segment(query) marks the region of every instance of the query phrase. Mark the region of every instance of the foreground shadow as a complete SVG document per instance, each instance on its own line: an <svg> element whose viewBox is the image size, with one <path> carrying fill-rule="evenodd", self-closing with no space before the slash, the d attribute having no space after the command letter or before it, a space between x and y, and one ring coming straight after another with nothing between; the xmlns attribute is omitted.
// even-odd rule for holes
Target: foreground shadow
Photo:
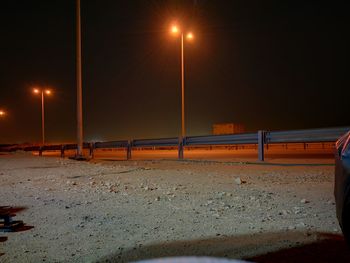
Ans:
<svg viewBox="0 0 350 263"><path fill-rule="evenodd" d="M3 242L7 241L8 238L5 236L0 236L0 243ZM0 257L4 255L4 253L0 252Z"/></svg>
<svg viewBox="0 0 350 263"><path fill-rule="evenodd" d="M15 232L21 232L29 230L35 227L29 226L24 224L22 221L18 220L13 220L12 217L15 217L17 213L22 211L26 209L26 207L18 207L4 206L0 206L0 232L12 233ZM0 236L0 242L4 242L8 240L8 236ZM0 256L3 256L5 253L0 252Z"/></svg>
<svg viewBox="0 0 350 263"><path fill-rule="evenodd" d="M329 235L327 239L317 241L317 242L300 246L284 249L274 252L250 258L251 261L264 263L265 262L284 262L288 263L295 262L317 262L321 263L336 262L350 262L350 249L347 245L342 236Z"/></svg>
<svg viewBox="0 0 350 263"><path fill-rule="evenodd" d="M17 213L27 209L26 207L18 207L4 206L0 206L0 219L2 220L0 223L0 232L21 232L26 231L33 228L33 226L29 226L24 224L22 221L18 220L14 220L13 217L15 217Z"/></svg>
<svg viewBox="0 0 350 263"><path fill-rule="evenodd" d="M5 214L10 214L14 216L16 215L16 213L20 212L27 209L26 207L18 207L4 206L0 206L0 215Z"/></svg>
<svg viewBox="0 0 350 263"><path fill-rule="evenodd" d="M213 238L198 240L169 242L144 246L137 246L132 249L125 251L116 249L117 252L99 260L98 262L127 262L148 259L166 257L191 256L204 256L237 259L243 259L255 262L346 262L350 262L350 251L341 235L336 235L320 233L292 232L282 232L278 233L269 233L239 236L217 238Z"/></svg>

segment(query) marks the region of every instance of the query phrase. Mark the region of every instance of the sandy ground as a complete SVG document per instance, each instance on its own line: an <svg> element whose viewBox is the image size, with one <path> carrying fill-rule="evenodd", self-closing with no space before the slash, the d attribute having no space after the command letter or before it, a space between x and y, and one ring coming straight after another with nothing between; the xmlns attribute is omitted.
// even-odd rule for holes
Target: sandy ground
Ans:
<svg viewBox="0 0 350 263"><path fill-rule="evenodd" d="M101 161L80 162L52 157L39 157L24 153L0 154L0 206L26 207L14 218L24 221L29 228L15 233L0 233L0 262L123 262L167 256L196 255L234 258L260 262L350 262L350 254L346 247L336 219L333 191L334 167L331 160L325 159L296 165L290 160L280 165L275 163L266 165L237 162L181 161L173 160Z"/></svg>

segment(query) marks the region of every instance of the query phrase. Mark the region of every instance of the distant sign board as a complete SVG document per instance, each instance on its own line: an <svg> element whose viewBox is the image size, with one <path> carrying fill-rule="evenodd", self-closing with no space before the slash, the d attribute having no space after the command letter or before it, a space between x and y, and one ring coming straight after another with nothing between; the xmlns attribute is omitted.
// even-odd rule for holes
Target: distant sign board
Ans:
<svg viewBox="0 0 350 263"><path fill-rule="evenodd" d="M243 133L245 132L245 128L243 124L233 123L222 123L218 124L214 124L213 127L213 135L232 134Z"/></svg>

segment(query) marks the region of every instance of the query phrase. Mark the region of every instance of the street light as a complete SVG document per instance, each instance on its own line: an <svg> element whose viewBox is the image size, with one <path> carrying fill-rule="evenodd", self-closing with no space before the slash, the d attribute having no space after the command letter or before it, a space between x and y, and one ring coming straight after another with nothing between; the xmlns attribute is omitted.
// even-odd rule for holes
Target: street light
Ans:
<svg viewBox="0 0 350 263"><path fill-rule="evenodd" d="M185 97L184 76L184 33L179 26L175 25L172 25L170 31L173 35L177 36L180 35L181 37L181 95L182 93L181 100L181 105L182 105L181 109L182 114L180 115L182 116L181 120L181 134L182 138L185 137L186 133L185 126ZM190 41L191 40L193 40L194 36L192 32L187 32L186 35L186 39Z"/></svg>
<svg viewBox="0 0 350 263"><path fill-rule="evenodd" d="M76 64L77 98L77 150L75 158L77 160L84 160L83 153L83 116L82 93L82 52L81 29L81 19L80 4L80 0L76 0Z"/></svg>
<svg viewBox="0 0 350 263"><path fill-rule="evenodd" d="M45 95L51 95L52 93L53 92L49 89L34 88L33 91L34 94L41 94L41 98L42 116L42 143L44 146L45 142L45 118L44 103L44 99Z"/></svg>
<svg viewBox="0 0 350 263"><path fill-rule="evenodd" d="M4 117L6 114L7 113L3 110L0 110L0 117Z"/></svg>

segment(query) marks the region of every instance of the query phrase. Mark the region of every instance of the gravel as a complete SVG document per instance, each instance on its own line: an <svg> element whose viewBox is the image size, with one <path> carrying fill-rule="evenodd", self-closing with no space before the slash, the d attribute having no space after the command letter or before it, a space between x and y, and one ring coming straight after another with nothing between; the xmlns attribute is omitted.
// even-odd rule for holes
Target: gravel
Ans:
<svg viewBox="0 0 350 263"><path fill-rule="evenodd" d="M154 161L82 162L51 157L36 157L23 153L0 155L0 198L2 206L23 206L27 208L14 218L25 221L26 225L35 227L26 231L0 234L9 238L0 246L0 262L123 262L163 256L217 256L241 259L248 259L281 249L312 243L323 238L324 234L341 234L335 215L335 206L333 194L333 179L334 167L330 165L314 166L310 165L292 166L238 164L161 160Z"/></svg>

